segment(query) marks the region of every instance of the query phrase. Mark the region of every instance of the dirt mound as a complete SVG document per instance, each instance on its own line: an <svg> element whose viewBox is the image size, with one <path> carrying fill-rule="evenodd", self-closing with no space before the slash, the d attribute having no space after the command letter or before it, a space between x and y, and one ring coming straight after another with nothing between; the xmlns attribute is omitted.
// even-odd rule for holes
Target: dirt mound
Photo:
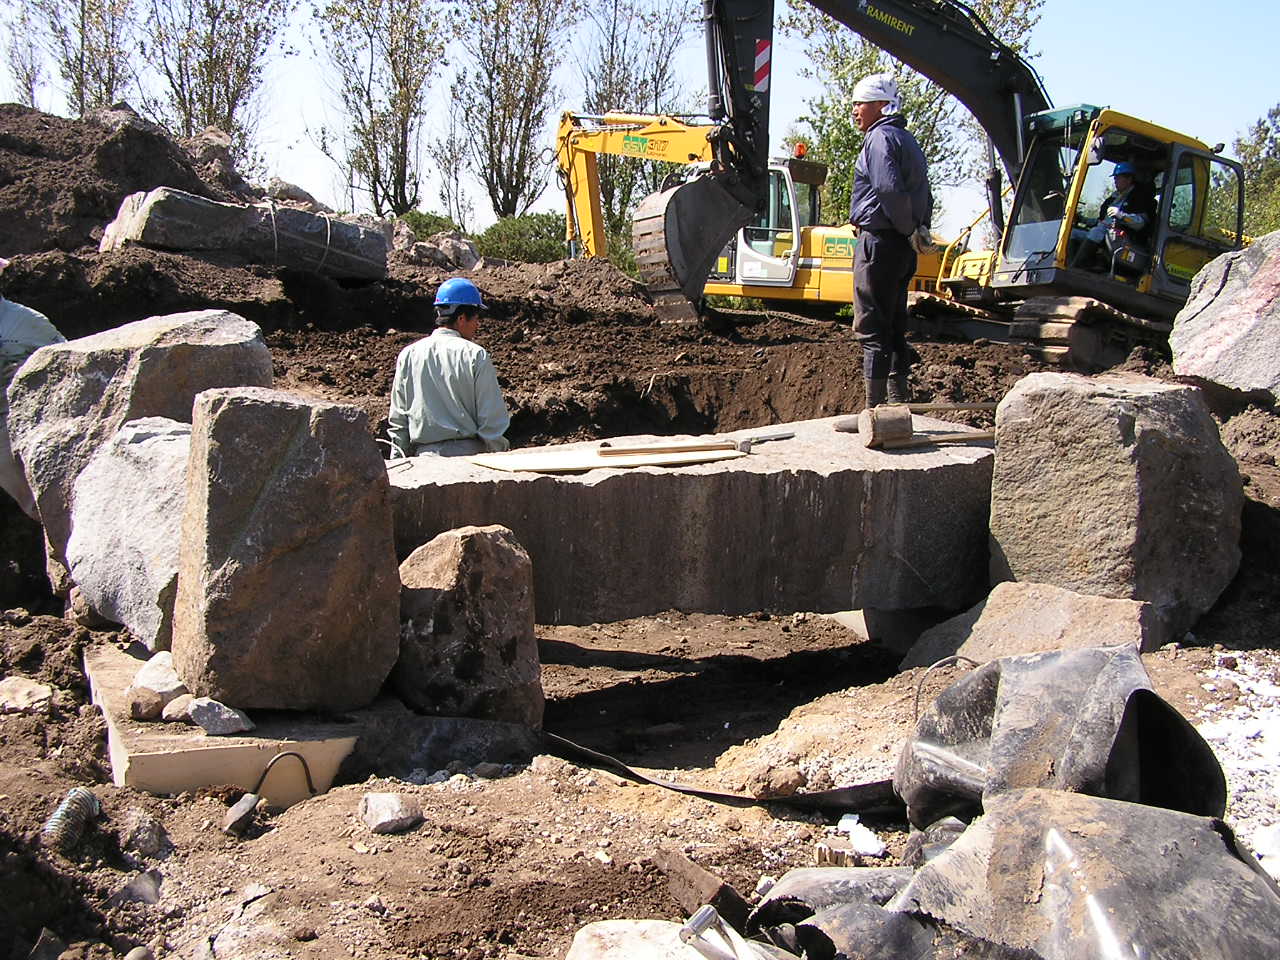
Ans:
<svg viewBox="0 0 1280 960"><path fill-rule="evenodd" d="M116 216L121 200L130 193L166 185L214 199L229 199L227 192L202 181L185 152L160 133L141 124L124 124L114 131L89 122L67 120L13 104L0 104L0 251L8 256L52 250L71 251L96 242L102 227Z"/></svg>

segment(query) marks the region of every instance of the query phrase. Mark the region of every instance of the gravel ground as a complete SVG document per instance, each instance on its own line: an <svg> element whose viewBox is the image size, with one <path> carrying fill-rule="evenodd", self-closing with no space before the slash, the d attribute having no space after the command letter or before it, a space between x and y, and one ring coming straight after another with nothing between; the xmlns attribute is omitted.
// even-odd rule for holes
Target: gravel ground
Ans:
<svg viewBox="0 0 1280 960"><path fill-rule="evenodd" d="M1225 652L1217 655L1215 666L1205 673L1204 690L1214 693L1239 691L1231 701L1207 703L1194 718L1197 728L1214 749L1227 777L1229 794L1227 820L1273 878L1280 879L1280 808L1276 807L1280 791L1280 767L1276 766L1280 749L1280 654L1274 651L1262 650L1247 652Z"/></svg>

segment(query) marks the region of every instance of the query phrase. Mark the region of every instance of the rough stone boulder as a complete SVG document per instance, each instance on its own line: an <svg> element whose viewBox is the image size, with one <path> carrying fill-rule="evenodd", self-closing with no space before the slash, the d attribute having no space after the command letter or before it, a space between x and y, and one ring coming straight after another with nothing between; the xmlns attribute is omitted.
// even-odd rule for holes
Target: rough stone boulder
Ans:
<svg viewBox="0 0 1280 960"><path fill-rule="evenodd" d="M114 221L107 226L99 246L101 252L118 249L131 243L171 250L222 250L234 252L254 262L316 271L337 278L379 279L386 275L387 237L384 230L286 206L267 204L246 205L222 203L164 186L145 193L135 193L125 198Z"/></svg>
<svg viewBox="0 0 1280 960"><path fill-rule="evenodd" d="M190 425L160 417L127 422L94 456L75 481L72 508L72 531L66 549L69 573L91 608L109 621L122 624L151 651L169 649L178 569L178 550L190 441Z"/></svg>
<svg viewBox="0 0 1280 960"><path fill-rule="evenodd" d="M1170 339L1176 373L1205 380L1247 393L1267 393L1280 401L1280 230L1261 237L1245 249L1222 254L1205 267L1193 278L1189 300L1176 317Z"/></svg>
<svg viewBox="0 0 1280 960"><path fill-rule="evenodd" d="M537 728L541 724L544 702L534 625L532 566L528 555L508 528L496 525L448 530L413 552L400 566L401 590L400 610L401 624L400 656L392 675L393 688L413 708L437 715L473 717L521 723Z"/></svg>
<svg viewBox="0 0 1280 960"><path fill-rule="evenodd" d="M87 337L42 348L23 365L9 387L9 428L13 449L22 461L54 559L63 563L72 522L70 508L74 481L96 452L128 421L157 416L189 423L195 395L214 387L272 385L271 357L257 325L224 310L207 310L149 318Z"/></svg>
<svg viewBox="0 0 1280 960"><path fill-rule="evenodd" d="M981 604L924 632L900 664L900 670L929 665L956 654L984 663L997 658L1055 650L1131 644L1143 652L1154 650L1173 639L1164 620L1148 602L1088 596L1048 584L1001 582Z"/></svg>
<svg viewBox="0 0 1280 960"><path fill-rule="evenodd" d="M386 471L363 412L353 407L305 400L277 391L250 388L213 390L199 395L195 405L181 542L172 649L176 670L193 693L237 707L340 711L371 703L396 660L399 592Z"/></svg>
<svg viewBox="0 0 1280 960"><path fill-rule="evenodd" d="M991 581L1012 580L1051 584L1088 595L1150 601L1178 636L1212 605L1239 568L1242 487L1236 464L1223 445L1199 389L1159 381L1132 373L1089 378L1067 373L1039 373L1021 379L999 405L996 417L997 444L991 496Z"/></svg>

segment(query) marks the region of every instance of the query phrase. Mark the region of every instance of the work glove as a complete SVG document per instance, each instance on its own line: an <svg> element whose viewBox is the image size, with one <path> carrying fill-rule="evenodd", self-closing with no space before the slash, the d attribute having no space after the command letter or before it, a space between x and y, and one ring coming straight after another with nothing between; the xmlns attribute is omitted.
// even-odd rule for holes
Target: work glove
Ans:
<svg viewBox="0 0 1280 960"><path fill-rule="evenodd" d="M909 238L909 242L913 250L918 254L922 254L933 251L935 245L931 230L927 225L921 225L913 232Z"/></svg>

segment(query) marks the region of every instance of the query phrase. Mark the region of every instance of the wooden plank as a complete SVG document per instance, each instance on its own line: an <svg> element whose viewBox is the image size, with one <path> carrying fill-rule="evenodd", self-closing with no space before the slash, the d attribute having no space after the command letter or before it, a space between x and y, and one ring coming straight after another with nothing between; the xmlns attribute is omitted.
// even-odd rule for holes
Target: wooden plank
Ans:
<svg viewBox="0 0 1280 960"><path fill-rule="evenodd" d="M598 447L562 450L520 451L481 454L467 458L471 463L492 469L509 472L573 473L602 468L624 468L644 466L680 466L740 458L749 454L735 449L692 450L602 456Z"/></svg>

